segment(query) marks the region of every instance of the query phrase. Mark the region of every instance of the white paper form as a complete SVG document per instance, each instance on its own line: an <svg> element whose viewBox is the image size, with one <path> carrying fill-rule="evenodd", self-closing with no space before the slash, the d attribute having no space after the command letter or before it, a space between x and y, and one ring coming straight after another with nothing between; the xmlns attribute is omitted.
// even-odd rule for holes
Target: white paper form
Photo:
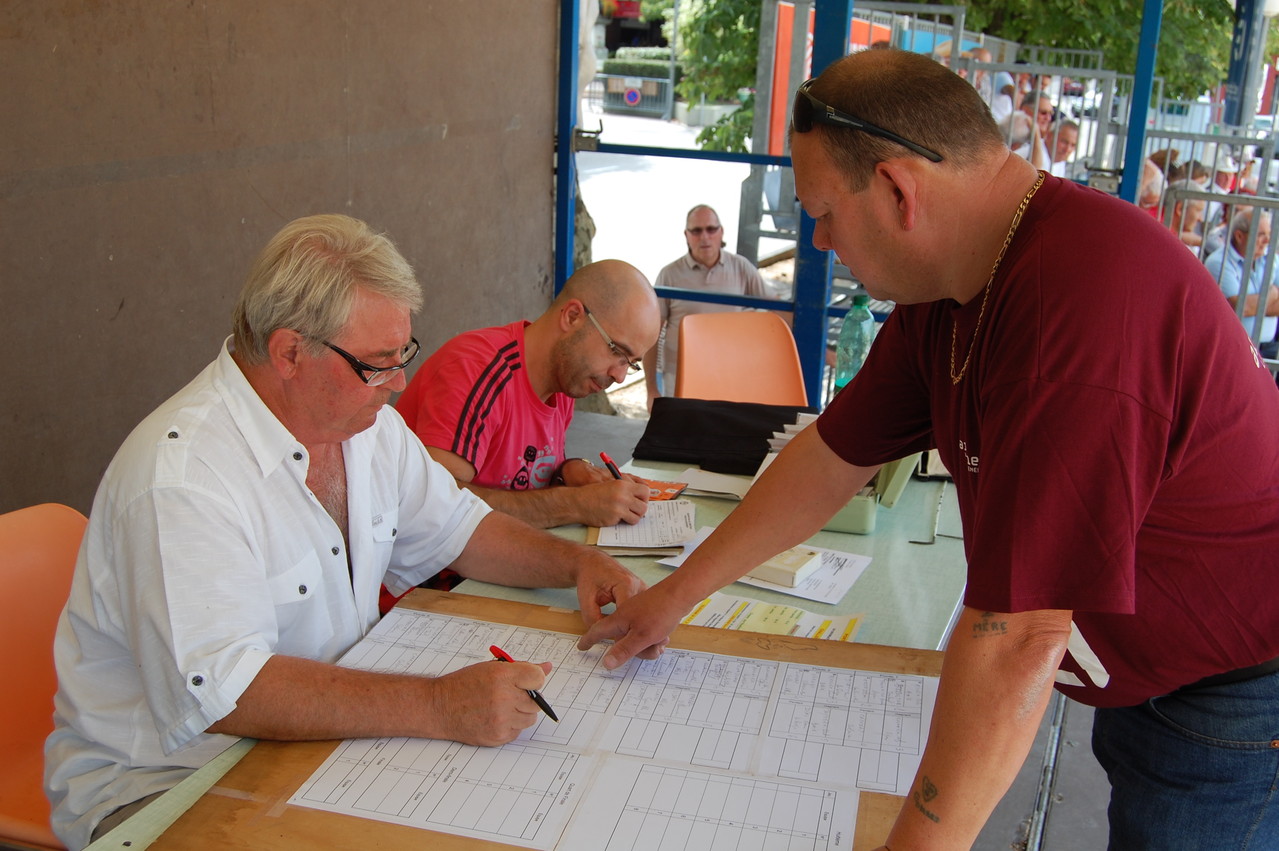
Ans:
<svg viewBox="0 0 1279 851"><path fill-rule="evenodd" d="M766 740L762 773L826 783L849 783L849 773L854 771L857 788L904 795L917 770L927 730L919 722L926 709L929 719L936 695L934 679L930 695L924 678L904 677L893 674L791 665L786 672Z"/></svg>
<svg viewBox="0 0 1279 851"><path fill-rule="evenodd" d="M732 776L649 764L637 760L611 759L608 773L593 783L582 806L583 817L576 818L559 848L571 851L738 851L742 849L805 849L811 851L844 851L851 845L856 816L857 795L844 790L814 788L810 785Z"/></svg>
<svg viewBox="0 0 1279 851"><path fill-rule="evenodd" d="M290 799L290 803L384 821L548 850L566 823L577 800L569 800L573 788L581 788L587 777L578 754L514 743L500 749L477 748L449 742L405 738L345 741L315 775Z"/></svg>
<svg viewBox="0 0 1279 851"><path fill-rule="evenodd" d="M647 831L642 848L680 849L753 847L753 840L781 830L808 849L847 847L855 817L857 788L905 792L918 763L936 695L936 678L872 673L669 649L656 661L634 661L611 673L599 665L604 647L577 652L576 636L396 608L343 659L343 664L376 670L438 675L489 658L488 645L497 643L516 658L555 663L542 692L563 720L557 725L545 718L502 748L479 748L447 742L400 738L344 741L289 801L294 804L534 848L595 851L607 835L610 849L635 847L634 824L663 825L670 837L655 845ZM673 783L683 790L704 789L702 799L667 793Z"/></svg>
<svg viewBox="0 0 1279 851"><path fill-rule="evenodd" d="M871 557L817 547L811 547L822 554L822 565L797 586L786 586L747 576L739 577L738 582L822 603L835 604L840 602L871 562ZM657 560L658 564L678 568L715 530L711 527L703 527L686 543L681 554Z"/></svg>
<svg viewBox="0 0 1279 851"><path fill-rule="evenodd" d="M600 528L597 544L601 546L620 547L656 547L680 545L692 538L696 532L695 505L687 500L676 499L667 501L650 501L645 515L635 524L619 523L613 526Z"/></svg>

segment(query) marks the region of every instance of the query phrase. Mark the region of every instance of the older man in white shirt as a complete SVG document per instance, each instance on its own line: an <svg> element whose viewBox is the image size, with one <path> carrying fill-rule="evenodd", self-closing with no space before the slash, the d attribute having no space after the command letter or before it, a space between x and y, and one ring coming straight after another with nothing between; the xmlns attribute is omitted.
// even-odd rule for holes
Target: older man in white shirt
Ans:
<svg viewBox="0 0 1279 851"><path fill-rule="evenodd" d="M532 529L459 488L386 402L404 387L403 369L418 352L409 321L423 299L411 269L389 240L346 216L315 216L290 223L268 244L248 278L235 311L235 333L208 368L136 427L113 460L97 493L54 648L59 679L54 730L46 743L46 788L53 805L53 829L70 848L78 848L229 746L237 736L292 740L377 736L445 738L486 746L510 741L539 717L527 690L541 687L550 665L479 663L438 678L372 673L333 664L377 622L379 586L403 593L447 566L466 576L515 586L577 586L585 620L598 619L600 605L636 594L643 584L606 556Z"/></svg>

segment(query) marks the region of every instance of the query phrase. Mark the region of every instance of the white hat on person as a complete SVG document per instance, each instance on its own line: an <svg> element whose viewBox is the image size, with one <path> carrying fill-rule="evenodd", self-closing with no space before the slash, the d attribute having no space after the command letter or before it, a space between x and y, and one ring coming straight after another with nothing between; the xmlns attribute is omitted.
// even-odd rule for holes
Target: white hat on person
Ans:
<svg viewBox="0 0 1279 851"><path fill-rule="evenodd" d="M1218 172L1229 173L1239 173L1239 167L1237 161L1223 148L1218 148L1216 156L1215 170Z"/></svg>

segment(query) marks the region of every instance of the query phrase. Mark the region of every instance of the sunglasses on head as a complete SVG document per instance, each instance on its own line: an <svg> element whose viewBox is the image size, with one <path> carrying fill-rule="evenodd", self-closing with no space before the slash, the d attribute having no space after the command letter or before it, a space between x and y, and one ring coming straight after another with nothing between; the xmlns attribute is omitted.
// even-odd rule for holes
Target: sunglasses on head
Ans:
<svg viewBox="0 0 1279 851"><path fill-rule="evenodd" d="M903 137L826 104L811 95L810 90L816 79L809 79L798 88L794 102L792 117L792 125L796 133L807 133L817 124L856 130L894 142L935 163L944 161L941 155Z"/></svg>

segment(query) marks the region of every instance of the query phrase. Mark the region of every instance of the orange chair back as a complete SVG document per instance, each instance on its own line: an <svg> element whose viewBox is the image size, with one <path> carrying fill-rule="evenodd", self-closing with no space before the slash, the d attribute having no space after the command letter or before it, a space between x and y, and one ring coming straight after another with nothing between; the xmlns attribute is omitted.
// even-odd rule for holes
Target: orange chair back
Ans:
<svg viewBox="0 0 1279 851"><path fill-rule="evenodd" d="M43 791L43 744L52 729L53 699L57 687L52 648L57 620L69 594L72 575L87 518L68 506L49 503L0 514L0 648L0 681L8 684L0 704L0 750L6 767L0 773L0 840L41 848L62 849L50 826L50 807Z"/></svg>
<svg viewBox="0 0 1279 851"><path fill-rule="evenodd" d="M675 397L803 406L808 404L798 353L790 328L774 313L757 311L690 314L681 320Z"/></svg>

